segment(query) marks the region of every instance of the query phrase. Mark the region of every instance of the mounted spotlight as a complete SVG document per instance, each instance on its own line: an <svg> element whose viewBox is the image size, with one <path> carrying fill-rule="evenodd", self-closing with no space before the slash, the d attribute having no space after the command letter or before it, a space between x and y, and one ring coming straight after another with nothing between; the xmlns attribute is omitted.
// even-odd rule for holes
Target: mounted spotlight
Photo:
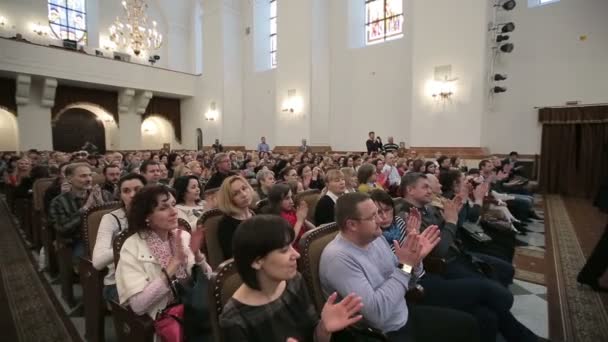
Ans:
<svg viewBox="0 0 608 342"><path fill-rule="evenodd" d="M507 91L507 88L505 87L496 86L492 88L492 92L495 93L502 93Z"/></svg>
<svg viewBox="0 0 608 342"><path fill-rule="evenodd" d="M513 22L509 22L502 25L501 33L506 33L513 32L515 28L515 26Z"/></svg>
<svg viewBox="0 0 608 342"><path fill-rule="evenodd" d="M506 1L500 5L500 1L497 2L495 6L496 7L502 7L504 10L509 11L513 10L516 6L516 2L513 0L510 0Z"/></svg>
<svg viewBox="0 0 608 342"><path fill-rule="evenodd" d="M508 43L501 45L500 48L499 48L501 52L507 53L511 53L513 51L514 47L515 46L511 43Z"/></svg>
<svg viewBox="0 0 608 342"><path fill-rule="evenodd" d="M509 36L507 35L498 35L496 38L496 42L499 43L503 41L505 41L509 39Z"/></svg>
<svg viewBox="0 0 608 342"><path fill-rule="evenodd" d="M503 81L507 79L507 75L501 74L495 74L493 78L495 82L496 81Z"/></svg>

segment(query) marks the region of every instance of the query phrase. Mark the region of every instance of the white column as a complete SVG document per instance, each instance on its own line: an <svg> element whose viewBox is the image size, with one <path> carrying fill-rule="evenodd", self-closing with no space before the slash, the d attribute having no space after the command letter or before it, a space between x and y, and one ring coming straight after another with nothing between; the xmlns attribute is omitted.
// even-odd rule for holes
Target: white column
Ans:
<svg viewBox="0 0 608 342"><path fill-rule="evenodd" d="M18 105L18 111L17 120L19 132L19 150L26 150L34 148L40 150L53 150L52 138L51 115L51 108L47 106L42 107L41 103L44 83L43 79L32 79L31 90L29 94L29 101L21 101Z"/></svg>

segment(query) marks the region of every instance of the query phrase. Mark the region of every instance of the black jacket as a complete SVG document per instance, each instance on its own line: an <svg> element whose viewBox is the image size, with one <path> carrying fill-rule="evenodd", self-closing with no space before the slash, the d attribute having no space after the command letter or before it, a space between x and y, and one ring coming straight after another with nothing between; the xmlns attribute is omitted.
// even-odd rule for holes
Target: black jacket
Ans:
<svg viewBox="0 0 608 342"><path fill-rule="evenodd" d="M314 225L318 226L322 224L333 222L335 221L335 216L334 212L335 206L335 202L327 195L323 195L317 203L315 211L315 220Z"/></svg>

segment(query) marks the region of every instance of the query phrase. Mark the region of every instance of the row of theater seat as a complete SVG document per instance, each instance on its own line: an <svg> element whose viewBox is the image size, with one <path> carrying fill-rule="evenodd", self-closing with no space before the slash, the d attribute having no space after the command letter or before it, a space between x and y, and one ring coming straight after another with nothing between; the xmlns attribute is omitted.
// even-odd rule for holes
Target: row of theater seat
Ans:
<svg viewBox="0 0 608 342"><path fill-rule="evenodd" d="M22 199L11 203L30 241L35 241L35 237L39 236L37 248L40 244L45 247L49 266L48 270L52 277L58 273L60 277L62 298L71 306L77 305L73 293L73 280L71 251L69 246L56 239L53 228L47 226L43 202L44 193L53 182L52 178L38 179L33 186L32 200ZM84 215L82 230L82 236L85 243L85 256L81 258L78 268L83 292L83 302L85 322L85 336L88 341L105 341L104 324L108 306L102 297L103 283L106 271L99 271L94 268L91 260L98 229L103 216L119 207L119 202L114 202L91 208ZM218 237L218 223L223 213L217 209L211 209L203 214L197 224L205 230L205 243L203 249L209 263L214 270L211 280L209 299L212 320L211 324L215 341L222 341L218 318L224 305L240 285L241 281L231 260L224 260ZM333 223L329 223L307 232L300 241L301 257L298 261L298 268L303 275L314 303L320 313L324 302L318 275L319 260L324 247L330 242L337 233L337 226ZM118 340L131 342L152 341L154 332L152 319L148 316L138 316L128 308L112 301L110 307ZM314 218L314 209L321 195L319 190L309 190L298 194L298 201L303 200L307 202L309 208L308 219L312 222ZM118 262L122 245L131 233L127 230L115 238L113 248L115 265ZM441 272L443 261L426 258L424 267L431 272ZM423 295L423 289L419 286L408 292L408 303L416 303ZM179 220L179 228L190 231L192 227L184 220ZM260 212L267 202L263 200L256 203L254 210ZM370 333L377 334L379 338L384 338L380 332L368 328ZM11 202L9 190L6 198Z"/></svg>

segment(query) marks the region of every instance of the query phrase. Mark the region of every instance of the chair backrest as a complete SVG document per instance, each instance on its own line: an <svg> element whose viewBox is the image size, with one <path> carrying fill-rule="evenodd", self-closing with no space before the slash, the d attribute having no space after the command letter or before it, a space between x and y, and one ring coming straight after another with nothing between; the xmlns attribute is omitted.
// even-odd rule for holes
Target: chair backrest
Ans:
<svg viewBox="0 0 608 342"><path fill-rule="evenodd" d="M215 341L223 341L223 337L219 325L219 318L225 305L235 292L241 285L242 281L238 273L233 259L229 259L219 265L216 271L210 276L209 296L211 323L213 335Z"/></svg>
<svg viewBox="0 0 608 342"><path fill-rule="evenodd" d="M192 233L192 229L188 221L182 218L178 218L178 228L186 231L190 233Z"/></svg>
<svg viewBox="0 0 608 342"><path fill-rule="evenodd" d="M197 225L202 227L205 231L204 235L205 237L205 252L207 259L207 261L212 268L215 269L224 261L224 254L221 248L218 237L219 221L223 215L223 212L218 209L211 209L211 210L204 212L198 221Z"/></svg>
<svg viewBox="0 0 608 342"><path fill-rule="evenodd" d="M42 178L36 180L33 184L32 188L33 192L33 200L34 210L42 212L44 209L44 196L47 189L51 186L55 179L56 178Z"/></svg>
<svg viewBox="0 0 608 342"><path fill-rule="evenodd" d="M317 189L309 189L311 190L306 190L297 194L294 199L294 203L298 203L303 200L307 203L308 207L308 211L307 220L315 224L314 220L316 207L317 203L321 197L321 191Z"/></svg>
<svg viewBox="0 0 608 342"><path fill-rule="evenodd" d="M301 256L298 260L298 269L302 274L306 282L309 292L313 299L317 312L321 312L324 304L325 300L321 287L319 275L319 267L321 255L324 249L330 241L334 239L338 232L338 228L337 223L333 222L322 225L315 229L309 231L304 234L300 240L300 252Z"/></svg>
<svg viewBox="0 0 608 342"><path fill-rule="evenodd" d="M101 220L104 215L112 211L117 209L121 206L120 202L109 202L104 204L92 207L83 214L82 236L85 244L85 252L88 257L92 257L94 247Z"/></svg>
<svg viewBox="0 0 608 342"><path fill-rule="evenodd" d="M114 263L115 267L117 266L120 256L120 252L123 245L127 238L128 238L134 233L128 229L118 234L113 242L113 249Z"/></svg>

